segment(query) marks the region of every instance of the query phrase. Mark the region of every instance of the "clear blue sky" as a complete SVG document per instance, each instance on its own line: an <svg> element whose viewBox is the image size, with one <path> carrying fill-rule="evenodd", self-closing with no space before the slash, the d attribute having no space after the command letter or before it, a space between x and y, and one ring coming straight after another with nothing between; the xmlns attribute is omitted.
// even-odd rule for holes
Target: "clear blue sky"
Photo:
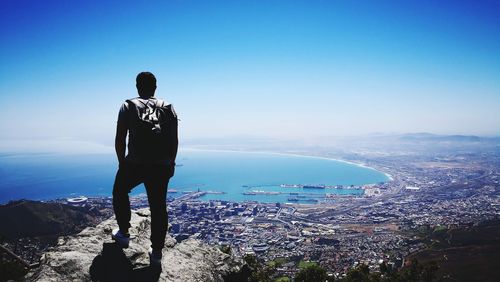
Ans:
<svg viewBox="0 0 500 282"><path fill-rule="evenodd" d="M0 105L0 139L64 138L105 143L112 143L118 109L124 99L135 96L135 77L138 72L147 70L154 73L158 80L157 95L173 103L181 118L180 131L183 138L243 135L281 137L348 135L378 132L429 132L442 134L500 135L500 5L495 1L162 1L161 3L130 1L38 1L7 0L0 3Z"/></svg>

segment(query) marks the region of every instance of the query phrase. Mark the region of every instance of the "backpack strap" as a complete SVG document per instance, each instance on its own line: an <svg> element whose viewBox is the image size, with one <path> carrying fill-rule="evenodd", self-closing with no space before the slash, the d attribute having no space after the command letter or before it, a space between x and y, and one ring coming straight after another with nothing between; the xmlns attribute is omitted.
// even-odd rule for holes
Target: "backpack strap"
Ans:
<svg viewBox="0 0 500 282"><path fill-rule="evenodd" d="M130 108L131 105L135 105L134 101L133 103L131 99L127 99L125 102L127 103Z"/></svg>
<svg viewBox="0 0 500 282"><path fill-rule="evenodd" d="M164 100L160 99L158 99L157 97L155 106L158 108L162 107L166 107L170 104L167 104Z"/></svg>
<svg viewBox="0 0 500 282"><path fill-rule="evenodd" d="M138 109L137 104L132 100L136 100L134 99L128 99L124 102L126 102L128 106L128 111L129 115L133 113L135 113L136 116L138 116Z"/></svg>
<svg viewBox="0 0 500 282"><path fill-rule="evenodd" d="M127 99L126 102L130 105L128 106L133 105L137 108L144 106L146 106L146 104L141 101L137 98L133 98L131 99Z"/></svg>

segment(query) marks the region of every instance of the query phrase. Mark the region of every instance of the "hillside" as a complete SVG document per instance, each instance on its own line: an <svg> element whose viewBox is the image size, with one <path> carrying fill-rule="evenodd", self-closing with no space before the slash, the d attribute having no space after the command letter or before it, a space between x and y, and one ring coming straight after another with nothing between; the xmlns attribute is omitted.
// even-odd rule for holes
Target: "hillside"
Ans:
<svg viewBox="0 0 500 282"><path fill-rule="evenodd" d="M49 237L62 235L77 232L90 225L95 224L95 219L84 209L58 203L48 203L24 200L10 202L5 205L0 206L0 236L10 240L27 237Z"/></svg>
<svg viewBox="0 0 500 282"><path fill-rule="evenodd" d="M447 281L498 281L500 277L500 220L495 220L482 223L475 226L451 229L439 228L425 235L425 239L429 244L429 248L425 250L418 252L409 257L408 260L412 260L416 259L421 262L429 262L433 261L437 262L439 269L437 272L438 277L442 277Z"/></svg>

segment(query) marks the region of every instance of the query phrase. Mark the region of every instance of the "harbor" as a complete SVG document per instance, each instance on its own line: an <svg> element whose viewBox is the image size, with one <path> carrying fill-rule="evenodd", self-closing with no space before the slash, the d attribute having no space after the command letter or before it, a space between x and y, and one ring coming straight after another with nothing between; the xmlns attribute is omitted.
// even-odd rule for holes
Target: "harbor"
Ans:
<svg viewBox="0 0 500 282"><path fill-rule="evenodd" d="M325 202L330 202L341 197L352 196L363 196L365 189L361 186L323 185L287 184L266 184L256 186L242 185L243 191L239 193L244 196L243 201L273 202L307 204L313 204ZM220 196L227 193L223 191L209 190L203 191L198 188L195 190L190 190L186 186L185 190L173 189L168 191L176 195L171 195L175 201L191 199L190 200L198 199L203 200L224 200Z"/></svg>

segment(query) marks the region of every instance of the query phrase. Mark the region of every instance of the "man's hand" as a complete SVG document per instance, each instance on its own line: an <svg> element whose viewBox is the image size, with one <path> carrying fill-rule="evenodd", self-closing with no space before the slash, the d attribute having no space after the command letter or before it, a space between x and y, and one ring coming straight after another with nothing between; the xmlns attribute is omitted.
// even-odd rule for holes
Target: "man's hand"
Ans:
<svg viewBox="0 0 500 282"><path fill-rule="evenodd" d="M128 130L125 126L122 125L121 126L119 122L117 125L115 141L115 149L117 157L119 164L122 164L125 160L126 142L126 138Z"/></svg>

